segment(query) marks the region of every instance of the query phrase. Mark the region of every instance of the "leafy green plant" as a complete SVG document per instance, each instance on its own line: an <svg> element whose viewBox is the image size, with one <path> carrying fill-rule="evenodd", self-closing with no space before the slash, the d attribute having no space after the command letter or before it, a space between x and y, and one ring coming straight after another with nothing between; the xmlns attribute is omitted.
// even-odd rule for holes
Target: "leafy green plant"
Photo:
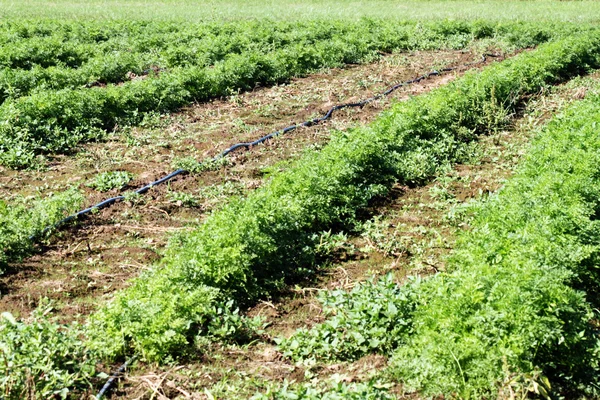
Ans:
<svg viewBox="0 0 600 400"><path fill-rule="evenodd" d="M207 338L213 341L219 341L227 343L246 343L255 338L263 332L264 324L263 318L259 316L250 318L241 314L239 308L235 308L232 299L224 303L219 303L214 306L212 317L206 326L204 331L199 331L196 337L196 343L202 342Z"/></svg>
<svg viewBox="0 0 600 400"><path fill-rule="evenodd" d="M352 245L348 243L348 236L343 232L334 233L330 230L321 233L312 235L316 245L315 249L317 254L325 257L330 256L340 251L345 250L352 252L354 249Z"/></svg>
<svg viewBox="0 0 600 400"><path fill-rule="evenodd" d="M193 174L197 174L206 171L213 171L218 170L225 166L229 165L229 161L226 157L214 158L209 158L201 162L199 162L192 157L184 157L175 159L173 163L174 168L181 169L189 172Z"/></svg>
<svg viewBox="0 0 600 400"><path fill-rule="evenodd" d="M114 189L122 189L130 182L134 175L126 171L109 171L97 174L93 180L86 185L97 190L101 192L105 192Z"/></svg>
<svg viewBox="0 0 600 400"><path fill-rule="evenodd" d="M405 339L412 326L411 318L415 305L415 294L419 285L411 284L402 288L393 281L393 276L389 274L376 281L373 279L357 286L349 292L338 290L332 292L324 291L319 296L326 322L317 325L309 330L302 328L288 339L281 338L277 340L280 349L285 356L293 359L326 361L333 360L355 360L369 353L388 353L399 346Z"/></svg>
<svg viewBox="0 0 600 400"><path fill-rule="evenodd" d="M194 343L198 349L205 351L208 344L215 341L244 343L254 338L261 333L263 323L260 318L249 318L240 314L232 301L222 301L218 299L218 290L204 286L190 287L184 295L175 293L170 308L148 308L136 307L132 302L124 306L131 312L122 316L132 323L125 328L121 325L108 324L96 316L90 318L86 331L90 340L87 344L100 355L123 353L122 341L110 343L97 339L103 334L112 336L119 335L123 339L136 336L142 331L144 335L143 344L140 348L142 356L148 359L159 359L163 362L167 362L190 351L190 344ZM171 329L158 335L154 331L154 327L146 322L150 319L160 320L160 324L168 324ZM143 292L147 290L142 286L143 278L137 281L131 290ZM119 302L124 300L117 297L114 301Z"/></svg>
<svg viewBox="0 0 600 400"><path fill-rule="evenodd" d="M50 228L61 219L77 210L83 202L83 196L78 190L73 189L60 193L43 198L25 198L19 197L9 202L0 200L0 273L9 262L18 260L32 252L35 243L30 239L31 235L36 237L42 233L45 228Z"/></svg>
<svg viewBox="0 0 600 400"><path fill-rule="evenodd" d="M389 223L376 216L375 218L365 221L360 227L362 237L366 240L367 244L368 245L360 250L368 252L374 250L378 250L388 256L398 256L407 251L406 245L402 237L398 237L397 232L391 237L386 233L389 228Z"/></svg>
<svg viewBox="0 0 600 400"><path fill-rule="evenodd" d="M6 311L0 315L0 391L5 399L19 399L28 398L35 399L59 398L67 399L73 391L90 389L96 373L95 366L95 355L88 350L81 338L82 330L80 326L75 324L68 326L57 323L53 318L47 316L52 307L47 303L43 303L34 313L30 321L19 321Z"/></svg>
<svg viewBox="0 0 600 400"><path fill-rule="evenodd" d="M352 400L392 400L396 397L389 393L387 386L374 380L362 383L354 383L336 382L333 380L329 382L322 382L317 385L304 384L300 385L294 385L286 381L281 385L270 388L264 393L259 393L252 397L251 400Z"/></svg>
<svg viewBox="0 0 600 400"><path fill-rule="evenodd" d="M142 195L134 191L128 191L122 194L125 201L129 203L137 205L142 204L146 201L145 200L142 196Z"/></svg>
<svg viewBox="0 0 600 400"><path fill-rule="evenodd" d="M183 192L170 192L166 195L170 201L180 206L191 207L196 207L199 205L199 201L197 197L192 194Z"/></svg>

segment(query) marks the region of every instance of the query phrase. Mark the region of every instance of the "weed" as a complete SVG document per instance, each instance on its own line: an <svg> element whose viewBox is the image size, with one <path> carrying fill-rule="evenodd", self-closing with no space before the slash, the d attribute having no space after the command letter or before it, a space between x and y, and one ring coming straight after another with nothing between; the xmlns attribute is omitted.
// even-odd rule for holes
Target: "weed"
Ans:
<svg viewBox="0 0 600 400"><path fill-rule="evenodd" d="M16 261L32 252L34 244L30 239L31 235L36 237L42 233L45 228L50 227L64 217L78 209L83 202L83 196L78 190L72 189L61 193L51 195L45 198L37 198L33 197L27 198L18 197L9 202L0 200L0 274L8 262Z"/></svg>
<svg viewBox="0 0 600 400"><path fill-rule="evenodd" d="M184 157L175 159L173 163L173 167L177 169L181 169L193 174L197 174L201 173L205 171L213 171L218 170L225 166L229 165L229 161L226 157L214 158L208 158L201 162L196 161L193 157Z"/></svg>
<svg viewBox="0 0 600 400"><path fill-rule="evenodd" d="M28 322L17 321L9 312L0 314L0 389L5 399L42 398L68 398L72 391L89 389L96 374L95 367L95 355L88 350L80 337L83 330L78 324L67 326L58 323L47 314L53 309L49 303L43 301Z"/></svg>
<svg viewBox="0 0 600 400"><path fill-rule="evenodd" d="M178 206L191 207L196 207L199 205L199 201L197 197L192 194L183 192L170 192L166 195L170 201L177 204Z"/></svg>
<svg viewBox="0 0 600 400"><path fill-rule="evenodd" d="M109 191L113 189L122 189L130 182L134 175L126 171L108 171L96 175L94 179L86 185L101 192L105 192Z"/></svg>
<svg viewBox="0 0 600 400"><path fill-rule="evenodd" d="M123 194L124 200L132 205L138 205L143 204L145 200L144 199L142 195L134 191L128 191L124 193Z"/></svg>
<svg viewBox="0 0 600 400"><path fill-rule="evenodd" d="M366 221L361 228L362 232L361 235L367 242L367 246L360 250L367 252L374 250L378 250L389 256L398 256L407 251L406 246L402 237L398 237L396 230L391 238L386 233L390 227L389 223L383 221L380 217L376 217L371 220Z"/></svg>
<svg viewBox="0 0 600 400"><path fill-rule="evenodd" d="M393 281L393 276L389 274L376 281L372 278L369 282L358 285L350 292L339 290L331 292L320 292L319 300L322 304L326 322L318 325L309 330L301 329L288 339L277 339L280 349L285 356L295 359L312 361L347 360L355 360L369 353L386 353L396 348L404 341L407 334L411 329L411 319L415 304L413 286L409 285L402 288Z"/></svg>
<svg viewBox="0 0 600 400"><path fill-rule="evenodd" d="M374 380L363 383L348 383L332 380L328 382L320 382L315 385L306 384L298 385L292 384L286 380L281 386L276 386L268 388L264 393L257 394L250 399L253 400L339 400L343 399L350 400L360 400L364 399L373 400L393 400L395 397L389 393L387 386Z"/></svg>
<svg viewBox="0 0 600 400"><path fill-rule="evenodd" d="M312 235L316 243L316 252L323 256L330 256L341 250L352 252L354 249L352 245L348 243L348 237L345 233L341 232L334 234L330 230L319 234Z"/></svg>

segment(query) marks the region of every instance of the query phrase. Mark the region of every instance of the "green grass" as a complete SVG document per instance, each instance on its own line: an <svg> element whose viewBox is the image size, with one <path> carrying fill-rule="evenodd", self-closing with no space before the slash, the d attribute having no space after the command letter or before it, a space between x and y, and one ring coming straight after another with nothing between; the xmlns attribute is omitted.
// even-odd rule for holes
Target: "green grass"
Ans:
<svg viewBox="0 0 600 400"><path fill-rule="evenodd" d="M586 23L594 23L600 21L600 4L596 1L564 1L534 0L530 1L514 0L447 1L405 0L400 1L384 0L359 1L351 0L311 0L307 1L291 0L273 0L269 1L253 0L222 1L174 0L153 1L141 0L57 0L53 1L41 0L1 0L0 5L0 16L7 18L115 19L180 20L194 21L203 20L219 20L276 18L292 20L322 18L335 18L358 19L365 16L398 19L438 20L443 19L479 19L546 22L551 21Z"/></svg>

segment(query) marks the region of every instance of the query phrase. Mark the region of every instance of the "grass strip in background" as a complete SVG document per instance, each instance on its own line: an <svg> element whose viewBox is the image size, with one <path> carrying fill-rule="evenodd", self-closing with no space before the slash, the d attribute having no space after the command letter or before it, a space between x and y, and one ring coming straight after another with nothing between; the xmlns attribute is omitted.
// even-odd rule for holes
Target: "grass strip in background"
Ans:
<svg viewBox="0 0 600 400"><path fill-rule="evenodd" d="M116 19L147 20L171 20L181 22L204 20L239 20L259 18L269 18L295 21L319 18L342 18L351 21L366 16L383 18L394 21L398 16L409 19L427 20L460 19L474 19L481 18L497 21L533 21L544 24L551 21L558 22L597 23L600 13L600 8L597 1L589 0L564 1L548 0L525 1L519 0L482 0L475 2L471 0L402 0L398 1L380 0L372 0L361 2L354 0L307 0L300 2L293 0L275 0L267 2L263 0L214 0L200 3L195 0L155 0L145 3L143 7L136 7L136 0L56 0L52 2L45 0L1 0L0 5L0 15L7 20L26 18L52 18L108 21Z"/></svg>

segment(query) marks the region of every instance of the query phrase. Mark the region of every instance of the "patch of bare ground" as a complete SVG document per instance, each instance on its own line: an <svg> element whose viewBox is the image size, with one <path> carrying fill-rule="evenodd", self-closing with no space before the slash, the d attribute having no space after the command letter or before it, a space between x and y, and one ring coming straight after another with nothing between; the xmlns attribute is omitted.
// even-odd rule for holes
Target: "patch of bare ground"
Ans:
<svg viewBox="0 0 600 400"><path fill-rule="evenodd" d="M248 398L258 391L285 383L315 383L326 380L349 382L366 381L381 374L387 365L387 357L383 355L369 355L355 362L327 364L321 363L295 364L284 358L277 350L274 338L289 335L299 327L310 327L323 321L322 310L316 296L321 290L348 289L371 276L393 271L400 283L407 275L428 275L444 269L444 260L451 250L457 233L468 228L468 204L482 200L490 193L496 192L511 174L527 150L529 142L539 127L565 105L586 95L592 81L600 79L600 73L585 78L578 79L536 96L511 125L482 137L470 162L452 167L427 185L415 188L399 187L374 210L375 217L365 225L362 235L349 238L343 249L323 271L322 275L308 287L294 287L285 295L275 301L260 303L246 312L253 316L261 315L266 319L267 327L260 341L244 346L229 346L211 345L210 349L199 349L199 358L184 365L166 368L149 365L138 365L136 371L121 382L112 398L161 399L213 399ZM416 394L405 395L401 386L392 384L391 392L401 399L419 398Z"/></svg>
<svg viewBox="0 0 600 400"><path fill-rule="evenodd" d="M246 152L240 151L228 158L228 165L218 170L184 176L164 186L155 188L142 198L116 204L58 233L33 256L15 265L0 279L0 309L21 316L27 315L44 296L55 300L57 312L67 321L92 312L102 300L128 285L128 281L157 260L171 233L197 223L230 196L241 195L261 185L267 173L275 168L285 168L285 162L298 157L308 147L326 144L331 129L344 129L354 125L368 123L393 101L399 101L442 85L465 71L465 64L479 61L479 54L467 51L437 51L390 55L373 64L330 70L275 87L257 88L253 91L189 107L178 114L149 118L139 128L123 128L104 141L85 145L77 153L51 158L45 171L16 171L0 170L0 196L7 199L15 195L46 194L75 184L85 191L88 206L119 193L116 189L103 194L86 186L98 172L124 170L133 174L134 178L124 190L137 188L170 172L176 159L190 156L201 161L240 141L249 141L288 125L321 115L334 104L359 100L381 92L391 85L448 66L458 67L454 72L430 78L398 90L391 96L358 109L341 110L326 124L301 129Z"/></svg>

